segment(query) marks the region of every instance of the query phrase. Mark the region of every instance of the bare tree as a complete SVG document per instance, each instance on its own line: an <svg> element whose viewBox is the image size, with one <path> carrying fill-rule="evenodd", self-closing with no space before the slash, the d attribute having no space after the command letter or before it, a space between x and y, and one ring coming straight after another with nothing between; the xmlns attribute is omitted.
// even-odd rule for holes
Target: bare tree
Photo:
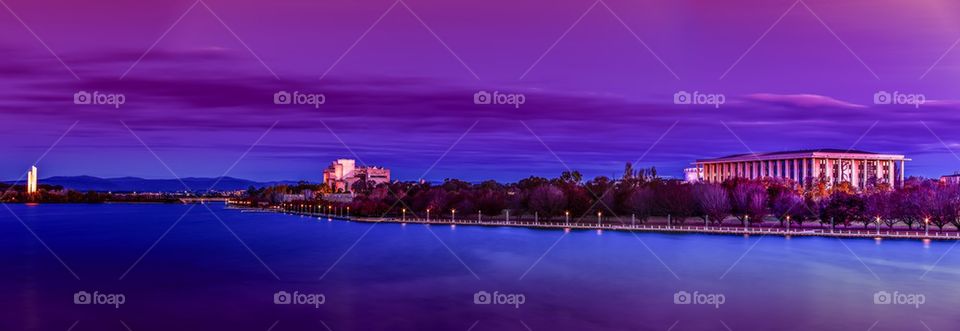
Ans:
<svg viewBox="0 0 960 331"><path fill-rule="evenodd" d="M658 213L665 216L670 216L674 222L681 224L701 208L691 186L687 184L672 181L660 185L654 186L656 198L655 197Z"/></svg>
<svg viewBox="0 0 960 331"><path fill-rule="evenodd" d="M535 212L549 219L563 213L566 206L566 197L561 189L551 184L546 184L534 188L530 193L528 203L530 210Z"/></svg>
<svg viewBox="0 0 960 331"><path fill-rule="evenodd" d="M630 193L624 202L625 205L632 215L635 215L638 220L642 223L646 222L654 211L654 193L652 189L645 187L635 189Z"/></svg>
<svg viewBox="0 0 960 331"><path fill-rule="evenodd" d="M888 226L888 228L892 228L899 222L895 216L894 203L892 199L893 195L890 191L884 191L878 190L866 196L865 203L865 211L867 218L868 218L874 221L878 220Z"/></svg>
<svg viewBox="0 0 960 331"><path fill-rule="evenodd" d="M701 207L708 221L712 223L722 223L730 214L730 206L727 191L719 185L710 183L696 184L694 190L694 196Z"/></svg>
<svg viewBox="0 0 960 331"><path fill-rule="evenodd" d="M787 190L785 191L781 191L777 196L773 198L771 204L773 216L779 220L781 227L788 219L792 222L799 222L801 225L804 217L804 209L806 208L803 197L791 190Z"/></svg>
<svg viewBox="0 0 960 331"><path fill-rule="evenodd" d="M927 200L924 204L929 211L930 222L937 226L941 233L946 225L956 221L957 210L957 187L951 184L935 182L929 182L929 187L927 195L926 193Z"/></svg>

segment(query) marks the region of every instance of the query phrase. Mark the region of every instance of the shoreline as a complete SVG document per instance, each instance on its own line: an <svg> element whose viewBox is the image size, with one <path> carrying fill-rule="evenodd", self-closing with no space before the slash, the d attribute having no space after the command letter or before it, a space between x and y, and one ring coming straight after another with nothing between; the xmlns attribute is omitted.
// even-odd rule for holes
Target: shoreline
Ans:
<svg viewBox="0 0 960 331"><path fill-rule="evenodd" d="M580 230L668 233L677 234L748 235L774 235L788 238L794 236L869 239L894 239L951 241L960 240L960 232L946 233L939 233L932 231L928 234L921 230L915 231L881 230L880 231L860 229L855 230L845 229L818 229L788 230L780 228L748 228L729 226L661 225L639 224L592 224L545 221L536 222L523 220L517 221L508 221L500 220L482 221L463 219L435 219L409 218L405 219L376 217L366 217L334 215L263 208L239 207L230 205L227 209L232 209L244 211L269 212L312 217L325 218L336 220L369 223L383 223L466 226L503 227L513 227L565 231Z"/></svg>

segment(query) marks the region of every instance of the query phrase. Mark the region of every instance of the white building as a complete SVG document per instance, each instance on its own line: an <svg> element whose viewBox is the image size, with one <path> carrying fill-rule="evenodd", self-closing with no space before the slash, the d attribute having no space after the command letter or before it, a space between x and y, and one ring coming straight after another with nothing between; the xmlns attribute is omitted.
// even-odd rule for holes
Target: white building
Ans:
<svg viewBox="0 0 960 331"><path fill-rule="evenodd" d="M37 193L38 189L38 170L36 166L32 166L30 170L27 175L27 193Z"/></svg>
<svg viewBox="0 0 960 331"><path fill-rule="evenodd" d="M941 176L940 179L941 182L949 184L960 184L960 172L950 175Z"/></svg>
<svg viewBox="0 0 960 331"><path fill-rule="evenodd" d="M885 183L895 187L902 186L905 176L905 162L911 160L902 155L877 153L851 150L821 149L762 153L756 153L733 155L719 158L699 160L695 162L696 167L703 171L702 177L704 181L717 183L734 178L780 178L793 180L801 184L813 183L823 181L832 186L846 181L856 188L864 188L873 183Z"/></svg>
<svg viewBox="0 0 960 331"><path fill-rule="evenodd" d="M684 168L684 177L686 182L691 183L699 182L703 180L704 169L699 167Z"/></svg>
<svg viewBox="0 0 960 331"><path fill-rule="evenodd" d="M353 184L361 180L373 181L376 184L389 183L390 179L390 170L382 167L357 167L354 159L338 159L329 166L323 173L323 183L327 185L335 192L345 192L350 191Z"/></svg>

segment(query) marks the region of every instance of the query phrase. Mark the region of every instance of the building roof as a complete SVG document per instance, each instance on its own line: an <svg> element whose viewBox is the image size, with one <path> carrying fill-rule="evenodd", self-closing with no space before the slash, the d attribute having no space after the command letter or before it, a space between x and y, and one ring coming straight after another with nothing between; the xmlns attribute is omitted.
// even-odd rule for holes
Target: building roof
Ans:
<svg viewBox="0 0 960 331"><path fill-rule="evenodd" d="M696 160L697 163L710 162L752 161L763 160L789 159L800 158L811 158L815 157L820 158L856 158L879 159L910 160L901 155L895 154L886 154L857 150L850 150L825 148L823 149L815 149L754 153L735 154L717 158L703 159Z"/></svg>

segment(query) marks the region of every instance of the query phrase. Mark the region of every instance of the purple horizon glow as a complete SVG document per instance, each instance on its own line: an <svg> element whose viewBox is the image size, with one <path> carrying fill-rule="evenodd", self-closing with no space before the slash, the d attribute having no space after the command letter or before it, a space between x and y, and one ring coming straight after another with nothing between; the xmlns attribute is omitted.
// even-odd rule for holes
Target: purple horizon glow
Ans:
<svg viewBox="0 0 960 331"><path fill-rule="evenodd" d="M854 149L908 155L907 175L934 177L960 170L960 134L955 129L960 120L960 49L951 49L960 36L960 4L943 1L736 1L719 4L689 1L637 3L619 0L565 2L545 6L535 1L467 1L382 0L359 3L320 3L305 1L245 2L206 0L185 13L195 1L149 3L103 0L82 2L6 0L11 12L0 8L0 56L0 116L3 120L0 179L16 179L74 123L78 125L39 163L41 178L57 175L132 176L169 179L173 175L124 127L124 122L180 177L222 176L269 127L277 125L226 175L257 180L319 180L322 168L335 158L360 156L357 162L390 167L396 179L445 178L515 180L531 175L556 176L568 166L589 176L620 174L624 163L641 159L637 167L656 166L663 175L678 177L694 159L750 152L824 148ZM273 105L272 94L279 90L325 93L328 102L319 108ZM528 102L521 107L473 105L472 95L479 90L525 93ZM73 105L72 95L79 90L123 93L128 99L123 107ZM672 95L679 90L726 94L727 103L720 107L673 105ZM921 107L873 105L873 94L880 90L924 94L929 101ZM43 43L19 22L20 18Z"/></svg>

